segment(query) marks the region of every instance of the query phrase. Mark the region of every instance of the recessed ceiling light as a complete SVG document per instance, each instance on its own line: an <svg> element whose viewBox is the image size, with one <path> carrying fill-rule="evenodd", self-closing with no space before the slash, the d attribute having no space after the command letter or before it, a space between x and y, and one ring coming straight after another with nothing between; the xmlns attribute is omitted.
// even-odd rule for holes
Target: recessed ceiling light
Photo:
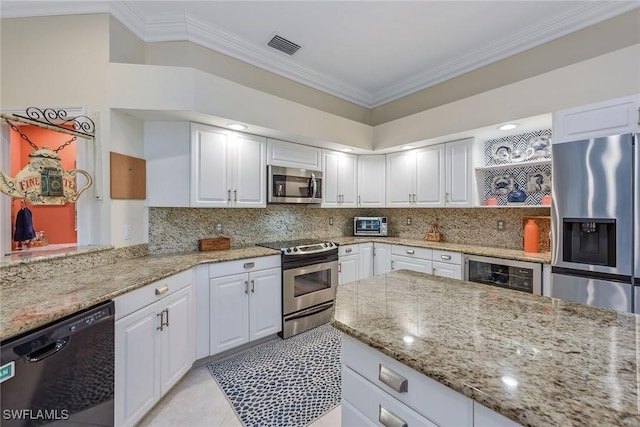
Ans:
<svg viewBox="0 0 640 427"><path fill-rule="evenodd" d="M227 127L233 130L239 131L247 129L247 126L243 124L237 123L229 123L231 124L227 124Z"/></svg>
<svg viewBox="0 0 640 427"><path fill-rule="evenodd" d="M515 123L507 123L509 124L505 124L498 127L499 130L510 130L515 128L519 125Z"/></svg>
<svg viewBox="0 0 640 427"><path fill-rule="evenodd" d="M351 148L346 147L348 148L343 148L339 151L345 152L349 152L353 151L353 149Z"/></svg>
<svg viewBox="0 0 640 427"><path fill-rule="evenodd" d="M415 147L408 145L403 146L399 147L403 150L406 150L414 148Z"/></svg>

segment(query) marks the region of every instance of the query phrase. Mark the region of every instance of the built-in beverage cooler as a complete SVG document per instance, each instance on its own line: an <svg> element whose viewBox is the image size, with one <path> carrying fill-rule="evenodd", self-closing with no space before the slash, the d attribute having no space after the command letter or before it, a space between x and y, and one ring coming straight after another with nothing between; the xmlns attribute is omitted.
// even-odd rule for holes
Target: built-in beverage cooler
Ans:
<svg viewBox="0 0 640 427"><path fill-rule="evenodd" d="M542 291L541 279L542 275L542 266L538 263L527 262L495 258L469 255L465 260L465 280L473 282L541 295Z"/></svg>

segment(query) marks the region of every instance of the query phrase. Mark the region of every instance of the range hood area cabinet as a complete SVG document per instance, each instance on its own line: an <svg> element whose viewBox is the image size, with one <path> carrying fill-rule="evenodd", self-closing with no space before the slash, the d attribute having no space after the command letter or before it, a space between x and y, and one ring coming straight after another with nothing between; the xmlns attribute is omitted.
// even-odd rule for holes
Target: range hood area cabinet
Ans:
<svg viewBox="0 0 640 427"><path fill-rule="evenodd" d="M147 166L147 206L160 207L232 207L247 208L266 207L266 138L232 131L198 123L182 122L145 121L144 149Z"/></svg>
<svg viewBox="0 0 640 427"><path fill-rule="evenodd" d="M474 139L470 138L402 152L387 154L386 207L473 207L471 165Z"/></svg>

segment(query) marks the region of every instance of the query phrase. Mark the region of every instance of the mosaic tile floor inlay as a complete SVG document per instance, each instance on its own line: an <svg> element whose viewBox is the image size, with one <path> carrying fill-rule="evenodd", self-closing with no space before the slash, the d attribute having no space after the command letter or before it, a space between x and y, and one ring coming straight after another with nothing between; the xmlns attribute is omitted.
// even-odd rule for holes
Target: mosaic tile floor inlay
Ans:
<svg viewBox="0 0 640 427"><path fill-rule="evenodd" d="M328 324L310 330L285 340L274 340L223 360L209 364L211 373L227 396L245 426L266 427L304 427L339 404L341 399L341 333Z"/></svg>

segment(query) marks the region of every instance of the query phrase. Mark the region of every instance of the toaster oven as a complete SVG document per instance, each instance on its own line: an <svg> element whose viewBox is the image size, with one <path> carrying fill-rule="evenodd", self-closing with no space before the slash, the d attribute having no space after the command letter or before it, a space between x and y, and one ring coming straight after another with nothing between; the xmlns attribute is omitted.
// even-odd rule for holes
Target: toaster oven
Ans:
<svg viewBox="0 0 640 427"><path fill-rule="evenodd" d="M388 228L387 217L354 217L354 236L387 236Z"/></svg>

